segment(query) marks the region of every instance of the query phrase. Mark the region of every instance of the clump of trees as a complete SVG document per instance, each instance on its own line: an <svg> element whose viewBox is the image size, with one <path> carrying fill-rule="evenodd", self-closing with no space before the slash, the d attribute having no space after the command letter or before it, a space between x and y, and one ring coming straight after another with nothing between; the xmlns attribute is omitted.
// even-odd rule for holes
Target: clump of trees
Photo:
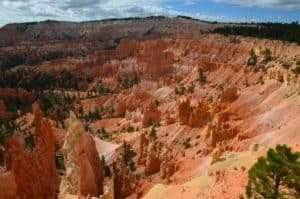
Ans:
<svg viewBox="0 0 300 199"><path fill-rule="evenodd" d="M100 95L111 94L114 92L112 88L107 87L104 83L102 79L96 81L96 85L94 86L93 87L90 91L92 91L92 92L100 94Z"/></svg>
<svg viewBox="0 0 300 199"><path fill-rule="evenodd" d="M0 70L6 70L14 67L20 65L37 65L43 63L41 62L65 58L71 56L78 56L76 57L82 56L80 57L85 56L85 52L82 51L82 49L72 48L67 48L56 50L49 50L34 48L29 49L27 48L23 48L21 49L17 49L13 51L9 50L4 50L0 52Z"/></svg>
<svg viewBox="0 0 300 199"><path fill-rule="evenodd" d="M300 26L298 22L286 23L272 23L268 22L270 23L254 23L246 24L248 23L243 24L221 27L215 29L211 32L227 35L238 35L248 37L264 38L269 39L286 41L291 42L295 42L299 44L300 44Z"/></svg>
<svg viewBox="0 0 300 199"><path fill-rule="evenodd" d="M291 198L300 198L300 152L293 152L291 148L286 145L277 145L275 149L269 149L266 157L260 157L257 162L249 171L249 179L248 184L246 188L246 194L248 198L264 198L268 199Z"/></svg>
<svg viewBox="0 0 300 199"><path fill-rule="evenodd" d="M56 93L52 91L50 91L44 92L42 91L38 93L38 97L37 98L39 101L41 109L46 116L50 116L55 121L60 123L63 129L65 127L64 120L68 118L70 110L74 111L74 104L75 98L73 95L72 97L67 93L64 92L60 93ZM56 126L58 127L58 123Z"/></svg>
<svg viewBox="0 0 300 199"><path fill-rule="evenodd" d="M119 82L118 87L122 89L127 89L131 88L135 85L139 84L141 81L139 77L138 76L134 76L132 77L126 77L120 80Z"/></svg>
<svg viewBox="0 0 300 199"><path fill-rule="evenodd" d="M175 94L177 95L181 95L179 96L183 95L184 95L184 94L186 90L186 89L181 83L178 88L177 86L175 89Z"/></svg>
<svg viewBox="0 0 300 199"><path fill-rule="evenodd" d="M79 110L80 118L85 118L83 119L87 122L91 122L97 120L101 120L101 115L103 111L103 107L101 106L99 107L95 107L95 110L93 111L89 110L88 114L84 115L83 110L83 109L81 106Z"/></svg>
<svg viewBox="0 0 300 199"><path fill-rule="evenodd" d="M112 135L108 132L106 130L103 126L101 129L97 130L97 135L98 135L100 139L105 140L110 139Z"/></svg>
<svg viewBox="0 0 300 199"><path fill-rule="evenodd" d="M28 123L24 120L17 122L13 119L11 118L6 120L1 119L0 122L0 164L1 166L4 162L3 155L3 146L5 142L6 139L12 136L16 133L20 133L20 134L24 135L25 144L26 148L30 150L31 151L34 149L35 145L35 140L34 133L33 135L29 129L33 126L24 126Z"/></svg>
<svg viewBox="0 0 300 199"><path fill-rule="evenodd" d="M30 69L21 69L23 70L11 71L0 71L0 87L5 88L23 88L29 91L34 90L39 90L37 91L46 90L52 90L56 88L69 89L84 90L87 88L87 84L88 80L91 81L89 77L75 76L71 71L64 69L57 73L55 72L48 73L46 72L41 72Z"/></svg>
<svg viewBox="0 0 300 199"><path fill-rule="evenodd" d="M122 158L124 162L127 165L125 166L129 166L132 171L135 171L136 169L135 162L133 160L133 156L134 158L137 154L128 143L124 141L123 144L123 153Z"/></svg>

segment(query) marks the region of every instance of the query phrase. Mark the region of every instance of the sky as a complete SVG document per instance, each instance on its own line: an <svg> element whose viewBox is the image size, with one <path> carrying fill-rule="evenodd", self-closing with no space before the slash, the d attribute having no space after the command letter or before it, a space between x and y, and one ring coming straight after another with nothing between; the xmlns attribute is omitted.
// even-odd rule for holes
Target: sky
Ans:
<svg viewBox="0 0 300 199"><path fill-rule="evenodd" d="M8 23L12 23L49 20L80 21L97 20L111 18L136 17L155 16L159 15L173 17L171 16L183 15L204 20L226 22L265 22L269 21L276 22L285 22L300 21L300 0L0 0L0 27Z"/></svg>

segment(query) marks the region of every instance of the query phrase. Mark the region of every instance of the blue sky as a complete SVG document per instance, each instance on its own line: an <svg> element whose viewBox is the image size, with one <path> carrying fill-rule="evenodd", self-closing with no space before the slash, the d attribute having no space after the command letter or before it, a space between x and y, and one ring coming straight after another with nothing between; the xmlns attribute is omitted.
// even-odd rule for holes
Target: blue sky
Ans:
<svg viewBox="0 0 300 199"><path fill-rule="evenodd" d="M300 21L300 0L0 0L0 26L10 23L32 21L40 21L49 19L71 21L81 21L102 19L109 18L136 17L142 17L154 15L160 15L169 16L184 15L204 20L228 22L261 21L291 22L296 20Z"/></svg>

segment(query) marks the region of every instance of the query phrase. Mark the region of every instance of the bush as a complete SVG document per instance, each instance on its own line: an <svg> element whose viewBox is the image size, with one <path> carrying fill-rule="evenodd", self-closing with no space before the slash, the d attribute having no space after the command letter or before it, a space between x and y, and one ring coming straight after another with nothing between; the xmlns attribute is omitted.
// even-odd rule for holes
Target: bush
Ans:
<svg viewBox="0 0 300 199"><path fill-rule="evenodd" d="M186 150L187 149L191 147L190 141L192 141L190 140L192 139L188 138L184 140L183 144Z"/></svg>
<svg viewBox="0 0 300 199"><path fill-rule="evenodd" d="M251 52L251 55L247 62L247 65L250 66L255 66L257 63L257 57L253 49Z"/></svg>
<svg viewBox="0 0 300 199"><path fill-rule="evenodd" d="M201 69L200 68L199 75L198 79L200 83L205 83L206 81L206 76L204 74L203 70Z"/></svg>
<svg viewBox="0 0 300 199"><path fill-rule="evenodd" d="M258 81L257 79L257 84L262 84L263 86L264 83L263 76L259 76Z"/></svg>
<svg viewBox="0 0 300 199"><path fill-rule="evenodd" d="M149 127L153 125L153 122L151 118L148 118L147 123L147 127Z"/></svg>
<svg viewBox="0 0 300 199"><path fill-rule="evenodd" d="M189 93L194 93L195 85L192 81L188 86L188 89Z"/></svg>
<svg viewBox="0 0 300 199"><path fill-rule="evenodd" d="M26 147L30 149L32 151L34 149L35 145L34 139L34 135L30 133L31 134L28 134L25 138L25 143Z"/></svg>
<svg viewBox="0 0 300 199"><path fill-rule="evenodd" d="M272 57L271 52L268 48L263 52L264 54L264 61L262 62L267 63L272 60Z"/></svg>
<svg viewBox="0 0 300 199"><path fill-rule="evenodd" d="M152 126L150 133L150 135L149 135L151 139L155 140L157 137L156 131L157 133L155 126Z"/></svg>
<svg viewBox="0 0 300 199"><path fill-rule="evenodd" d="M275 150L270 148L267 153L267 157L260 157L255 165L250 169L249 173L249 177L248 184L246 187L246 194L248 198L265 198L269 199L286 198L300 198L300 153L298 152L293 153L291 149L285 145L277 145Z"/></svg>
<svg viewBox="0 0 300 199"><path fill-rule="evenodd" d="M289 69L291 66L291 64L287 62L283 63L282 62L282 67L286 69Z"/></svg>
<svg viewBox="0 0 300 199"><path fill-rule="evenodd" d="M296 67L296 68L292 70L294 73L298 75L299 73L300 75L300 65L299 65L297 66Z"/></svg>
<svg viewBox="0 0 300 199"><path fill-rule="evenodd" d="M62 154L58 153L56 153L55 158L55 164L57 169L60 170L65 170L64 157Z"/></svg>
<svg viewBox="0 0 300 199"><path fill-rule="evenodd" d="M102 127L101 130L97 130L98 137L103 140L110 139L111 138L111 134L106 131L104 127Z"/></svg>

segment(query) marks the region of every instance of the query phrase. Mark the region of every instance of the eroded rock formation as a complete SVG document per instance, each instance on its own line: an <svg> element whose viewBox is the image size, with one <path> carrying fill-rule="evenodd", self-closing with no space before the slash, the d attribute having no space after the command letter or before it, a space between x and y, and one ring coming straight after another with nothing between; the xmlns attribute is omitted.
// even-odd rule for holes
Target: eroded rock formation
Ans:
<svg viewBox="0 0 300 199"><path fill-rule="evenodd" d="M100 162L99 156L96 149L94 140L91 135L85 133L82 123L76 119L75 114L71 112L70 117L68 121L68 130L64 145L63 146L64 163L65 163L66 172L62 179L60 187L60 198L64 198L66 194L76 195L83 196L100 196L103 192L103 171Z"/></svg>
<svg viewBox="0 0 300 199"><path fill-rule="evenodd" d="M172 152L171 148L168 147L164 147L161 153L161 158L160 156L161 161L160 170L160 176L162 179L166 179L165 178L169 181L170 181L170 177L174 174L176 167L175 169L176 164L175 159Z"/></svg>
<svg viewBox="0 0 300 199"><path fill-rule="evenodd" d="M227 122L228 118L225 113L225 116L224 117L222 114L218 115L217 115L212 122L208 124L208 128L206 137L209 145L213 147L217 147L217 143L228 140L233 138L238 134L238 130L237 129L233 127Z"/></svg>
<svg viewBox="0 0 300 199"><path fill-rule="evenodd" d="M167 146L163 146L163 144L155 139L149 137L149 135L145 133L142 133L140 137L140 144L138 162L140 164L144 164L145 168L145 174L147 175L151 175L160 172L160 177L163 179L167 178L168 180L172 176L175 171L175 165L176 165L174 156L173 155L171 148Z"/></svg>
<svg viewBox="0 0 300 199"><path fill-rule="evenodd" d="M113 179L114 193L114 197L117 199L123 199L131 195L136 192L137 186L137 182L135 174L131 171L130 167L126 165L121 156L118 156L114 161L112 165L113 171Z"/></svg>
<svg viewBox="0 0 300 199"><path fill-rule="evenodd" d="M221 97L221 102L223 103L227 102L231 102L235 101L238 97L238 91L236 87L231 87L233 88L228 88L223 91Z"/></svg>
<svg viewBox="0 0 300 199"><path fill-rule="evenodd" d="M55 155L54 136L52 131L52 127L48 120L43 118L43 114L37 105L33 105L34 117L33 124L35 128L33 132L34 138L34 147L31 151L25 144L24 135L20 134L16 134L9 138L5 142L5 162L7 169L13 173L14 178L17 189L16 198L28 199L26 198L38 199L42 198L49 199L55 199L58 192L59 179L55 163Z"/></svg>
<svg viewBox="0 0 300 199"><path fill-rule="evenodd" d="M181 99L176 101L176 121L180 123L182 125L187 125L189 120L189 116L191 112L190 101L188 98L184 98L186 99Z"/></svg>
<svg viewBox="0 0 300 199"><path fill-rule="evenodd" d="M160 113L155 103L154 102L150 102L145 108L143 117L142 121L142 125L143 127L147 127L147 125L149 125L150 122L150 125L154 124L158 124L160 121Z"/></svg>
<svg viewBox="0 0 300 199"><path fill-rule="evenodd" d="M199 102L196 107L192 107L190 104L190 100L188 99L185 99L181 100L177 100L176 105L176 120L182 125L188 125L192 127L199 127L203 125L208 122L211 118L210 108L210 104L204 101Z"/></svg>

